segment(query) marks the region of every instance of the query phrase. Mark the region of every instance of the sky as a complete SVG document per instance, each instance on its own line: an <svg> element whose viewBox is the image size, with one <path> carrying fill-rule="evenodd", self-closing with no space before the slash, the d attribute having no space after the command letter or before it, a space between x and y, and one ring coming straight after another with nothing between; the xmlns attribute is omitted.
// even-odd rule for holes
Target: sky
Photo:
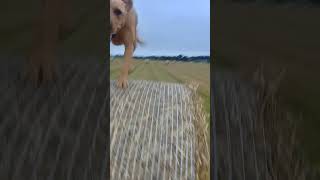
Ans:
<svg viewBox="0 0 320 180"><path fill-rule="evenodd" d="M134 54L138 56L161 55L167 56L184 55L189 56L210 55L210 0L134 0L134 7L138 14L138 31L139 37L146 43L142 46L138 46ZM124 50L124 46L115 46L111 44L110 51L111 55L123 54Z"/></svg>

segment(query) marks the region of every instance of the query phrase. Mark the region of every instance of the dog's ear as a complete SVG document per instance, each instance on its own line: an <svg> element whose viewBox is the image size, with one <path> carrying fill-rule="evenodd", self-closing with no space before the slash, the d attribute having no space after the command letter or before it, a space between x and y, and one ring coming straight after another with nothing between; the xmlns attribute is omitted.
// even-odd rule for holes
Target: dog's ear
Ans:
<svg viewBox="0 0 320 180"><path fill-rule="evenodd" d="M133 4L132 0L122 0L126 5L126 7L128 11L132 8Z"/></svg>

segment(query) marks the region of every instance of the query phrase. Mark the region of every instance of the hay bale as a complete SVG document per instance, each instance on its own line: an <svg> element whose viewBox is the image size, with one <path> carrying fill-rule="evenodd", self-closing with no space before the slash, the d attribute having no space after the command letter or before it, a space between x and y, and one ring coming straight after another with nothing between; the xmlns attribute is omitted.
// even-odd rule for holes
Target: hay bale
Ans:
<svg viewBox="0 0 320 180"><path fill-rule="evenodd" d="M92 62L88 62L59 64L58 73L60 75L56 82L37 88L19 78L18 72L22 69L21 59L11 58L11 63L2 63L0 67L0 152L0 179L61 179L76 178L77 180L100 179L106 179L107 149L106 143L108 143L106 123L109 123L106 115L108 107L108 90L107 86L108 80L107 76L108 72L104 65Z"/></svg>
<svg viewBox="0 0 320 180"><path fill-rule="evenodd" d="M193 103L191 97L192 92L185 85L150 81L129 81L129 89L123 90L116 88L114 81L111 81L110 93L111 95L110 110L111 124L111 138L110 167L111 179L122 179L126 178L133 179L195 179L196 175L195 158L195 132L193 123L194 119L193 108Z"/></svg>

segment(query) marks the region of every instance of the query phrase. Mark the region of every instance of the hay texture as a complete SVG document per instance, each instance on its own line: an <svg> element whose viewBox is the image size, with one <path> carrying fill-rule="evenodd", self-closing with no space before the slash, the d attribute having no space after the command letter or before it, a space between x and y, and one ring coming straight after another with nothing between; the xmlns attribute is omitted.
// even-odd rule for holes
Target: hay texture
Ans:
<svg viewBox="0 0 320 180"><path fill-rule="evenodd" d="M195 146L196 136L194 122L195 117L192 96L192 92L187 86L180 84L151 81L129 81L129 87L125 90L118 89L115 84L115 81L111 81L110 92L111 101L110 99L111 133L110 138L111 142L110 157L110 169L111 179L196 179L196 150Z"/></svg>

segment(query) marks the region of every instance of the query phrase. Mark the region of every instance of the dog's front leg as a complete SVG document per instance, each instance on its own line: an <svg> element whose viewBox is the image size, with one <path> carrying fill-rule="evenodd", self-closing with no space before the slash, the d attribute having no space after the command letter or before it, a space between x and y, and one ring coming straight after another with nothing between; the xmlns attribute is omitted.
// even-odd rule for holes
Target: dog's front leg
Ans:
<svg viewBox="0 0 320 180"><path fill-rule="evenodd" d="M37 17L34 29L33 39L30 56L28 60L29 61L28 66L28 75L30 79L38 85L43 82L47 82L53 80L55 76L54 61L54 53L57 46L58 41L59 19L59 11L61 7L63 0L45 0L43 6L41 10L41 16Z"/></svg>
<svg viewBox="0 0 320 180"><path fill-rule="evenodd" d="M120 88L127 88L128 84L128 75L129 69L132 63L132 58L134 50L134 45L131 43L127 43L129 44L125 44L124 62L124 63L122 67L120 76L117 82L117 86Z"/></svg>

